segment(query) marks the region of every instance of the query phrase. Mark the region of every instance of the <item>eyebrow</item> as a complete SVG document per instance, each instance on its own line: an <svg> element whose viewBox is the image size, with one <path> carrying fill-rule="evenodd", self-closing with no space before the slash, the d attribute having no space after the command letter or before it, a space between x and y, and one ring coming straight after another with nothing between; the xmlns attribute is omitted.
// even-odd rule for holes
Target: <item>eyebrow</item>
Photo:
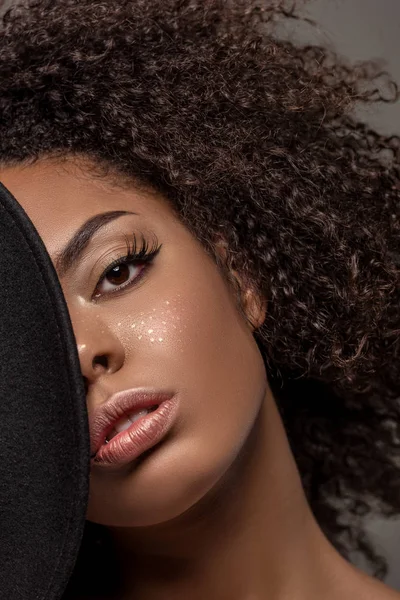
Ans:
<svg viewBox="0 0 400 600"><path fill-rule="evenodd" d="M96 232L109 223L116 219L126 215L137 215L137 213L128 211L108 211L110 212L101 213L94 216L85 221L68 242L61 251L57 253L55 260L55 267L60 278L64 276L83 252Z"/></svg>

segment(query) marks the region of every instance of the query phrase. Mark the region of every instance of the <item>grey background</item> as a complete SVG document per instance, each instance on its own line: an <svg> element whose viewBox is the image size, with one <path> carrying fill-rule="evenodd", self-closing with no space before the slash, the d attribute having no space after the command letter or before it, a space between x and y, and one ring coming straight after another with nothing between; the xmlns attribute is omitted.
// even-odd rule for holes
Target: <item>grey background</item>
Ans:
<svg viewBox="0 0 400 600"><path fill-rule="evenodd" d="M281 34L290 37L299 42L312 42L333 48L338 52L354 61L373 58L385 59L384 67L392 74L394 79L400 84L400 0L312 0L306 13L318 22L317 28L295 23ZM400 590L400 519L396 521L375 520L370 522L368 527L381 550L388 558L390 569L386 582L393 587ZM400 102L394 105L381 104L360 112L359 116L384 134L400 133ZM14 0L6 0L5 5L10 5Z"/></svg>
<svg viewBox="0 0 400 600"><path fill-rule="evenodd" d="M281 33L285 36L300 42L311 42L330 47L340 54L354 61L369 59L383 59L383 68L391 73L394 80L400 85L400 0L313 0L308 7L306 13L318 23L317 28L294 22ZM385 583L400 590L400 521L376 519L368 523L368 528L382 553L388 558L390 570ZM358 116L383 134L400 134L400 102L393 104L380 103L358 112Z"/></svg>
<svg viewBox="0 0 400 600"><path fill-rule="evenodd" d="M396 82L400 85L400 0L310 0L303 12L317 22L317 27L292 21L292 26L286 29L286 35L290 35L294 40L301 42L314 42L331 48L354 62L367 59L379 59L384 69L389 71ZM389 134L400 133L400 102L394 104L384 104L376 105L362 112L362 118L372 125L381 132Z"/></svg>

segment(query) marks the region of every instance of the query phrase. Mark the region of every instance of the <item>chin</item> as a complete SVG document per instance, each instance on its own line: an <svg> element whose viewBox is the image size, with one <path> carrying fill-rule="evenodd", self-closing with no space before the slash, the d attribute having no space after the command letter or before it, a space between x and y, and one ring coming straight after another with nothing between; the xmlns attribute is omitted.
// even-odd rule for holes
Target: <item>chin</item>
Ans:
<svg viewBox="0 0 400 600"><path fill-rule="evenodd" d="M225 478L226 474L236 467L242 450L245 445L256 419L235 439L235 444L231 436L228 444L206 445L204 439L172 441L149 456L135 469L131 469L129 474L115 476L107 481L96 481L92 478L91 491L87 518L91 521L110 527L147 527L154 526L190 516L203 508L209 499L218 494L218 490ZM228 441L221 436L219 442Z"/></svg>

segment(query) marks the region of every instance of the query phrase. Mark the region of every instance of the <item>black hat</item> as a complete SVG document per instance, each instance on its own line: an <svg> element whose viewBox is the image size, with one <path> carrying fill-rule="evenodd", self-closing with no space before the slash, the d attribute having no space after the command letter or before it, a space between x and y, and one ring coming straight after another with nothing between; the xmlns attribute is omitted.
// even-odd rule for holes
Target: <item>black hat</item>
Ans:
<svg viewBox="0 0 400 600"><path fill-rule="evenodd" d="M87 506L89 482L90 448L84 384L80 368L76 344L66 303L57 275L41 238L23 209L5 187L0 184L0 327L1 337L0 360L0 600L58 600L62 597L74 568L83 536Z"/></svg>

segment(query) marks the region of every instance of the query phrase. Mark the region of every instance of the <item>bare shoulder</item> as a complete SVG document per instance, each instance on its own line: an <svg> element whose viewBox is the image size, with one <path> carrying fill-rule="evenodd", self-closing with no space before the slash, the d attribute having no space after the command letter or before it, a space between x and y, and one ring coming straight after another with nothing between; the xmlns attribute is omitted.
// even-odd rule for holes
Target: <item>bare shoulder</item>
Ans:
<svg viewBox="0 0 400 600"><path fill-rule="evenodd" d="M367 575L366 575L361 578L359 589L354 597L358 600L400 600L400 592L395 590L384 583Z"/></svg>
<svg viewBox="0 0 400 600"><path fill-rule="evenodd" d="M397 591L383 584L373 589L371 585L368 591L367 591L365 596L363 596L363 600L400 600L400 592Z"/></svg>
<svg viewBox="0 0 400 600"><path fill-rule="evenodd" d="M340 567L334 571L333 577L331 581L332 596L332 600L400 600L400 593L381 581L373 577L340 556Z"/></svg>
<svg viewBox="0 0 400 600"><path fill-rule="evenodd" d="M365 600L400 600L400 592L397 591L378 581L379 585L379 589L376 589L376 592L371 591L370 597L366 596Z"/></svg>

